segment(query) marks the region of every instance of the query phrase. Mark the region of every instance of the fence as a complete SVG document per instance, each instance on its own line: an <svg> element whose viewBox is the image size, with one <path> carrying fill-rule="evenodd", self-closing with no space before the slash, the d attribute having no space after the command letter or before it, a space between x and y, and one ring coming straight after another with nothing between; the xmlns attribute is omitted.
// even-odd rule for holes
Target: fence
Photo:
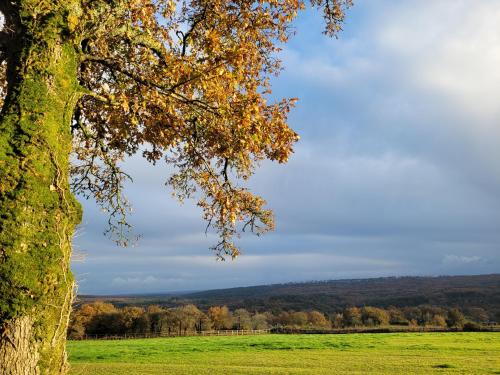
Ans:
<svg viewBox="0 0 500 375"><path fill-rule="evenodd" d="M112 340L135 339L154 338L175 337L198 336L233 336L256 335L268 334L272 331L269 329L262 330L226 330L204 331L199 332L197 331L189 331L179 334L179 332L163 333L151 334L153 333L143 334L124 334L120 335L102 334L97 334L85 335L79 338L74 338L71 340Z"/></svg>
<svg viewBox="0 0 500 375"><path fill-rule="evenodd" d="M270 333L283 334L341 334L364 333L397 333L440 332L461 332L466 331L466 329L425 326L409 327L389 326L387 327L376 327L372 328L366 327L334 329L304 329L282 328L273 328ZM473 331L482 332L500 332L500 326L495 326L490 327L486 326L481 326Z"/></svg>
<svg viewBox="0 0 500 375"><path fill-rule="evenodd" d="M364 333L390 333L433 332L462 332L463 329L439 327L401 327L389 326L391 327L357 328L327 329L304 329L276 328L260 330L230 330L200 331L189 331L181 333L177 332L153 334L132 334L112 335L108 334L96 335L85 335L80 338L74 338L71 340L113 340L134 339L155 338L197 336L234 336L272 334L341 334ZM482 326L476 331L487 332L500 332L500 326Z"/></svg>

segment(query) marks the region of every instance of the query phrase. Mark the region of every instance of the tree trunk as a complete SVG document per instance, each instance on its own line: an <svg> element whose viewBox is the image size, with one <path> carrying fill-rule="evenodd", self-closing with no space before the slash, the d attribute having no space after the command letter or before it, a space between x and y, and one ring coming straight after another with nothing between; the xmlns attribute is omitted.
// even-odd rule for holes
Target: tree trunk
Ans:
<svg viewBox="0 0 500 375"><path fill-rule="evenodd" d="M69 269L72 235L81 218L81 208L70 192L68 180L69 155L71 150L70 122L78 96L77 67L77 53L69 39L68 19L70 6L74 5L74 0L47 2L23 0L11 3L17 7L21 31L16 42L17 49L8 62L10 88L0 117L0 375L61 374L67 372L65 344L74 287L74 280Z"/></svg>

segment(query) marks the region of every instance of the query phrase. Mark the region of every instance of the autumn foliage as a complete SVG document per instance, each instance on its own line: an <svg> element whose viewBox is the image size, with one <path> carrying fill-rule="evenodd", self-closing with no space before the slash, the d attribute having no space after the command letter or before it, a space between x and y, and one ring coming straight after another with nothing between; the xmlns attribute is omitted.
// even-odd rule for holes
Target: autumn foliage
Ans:
<svg viewBox="0 0 500 375"><path fill-rule="evenodd" d="M81 57L79 79L85 93L76 108L73 125L76 161L72 169L74 192L93 197L110 213L110 231L120 243L126 240L128 204L122 193L123 182L130 177L120 167L120 160L138 152L153 164L164 160L176 170L166 181L180 200L195 197L207 223L219 234L220 240L213 248L218 256L238 256L239 250L232 239L246 229L260 235L274 228L273 216L264 199L253 194L245 187L245 183L263 159L285 163L288 159L299 136L287 126L287 115L297 99L271 100L270 78L279 73L281 66L277 53L292 34L291 22L304 6L304 2L296 0L246 1L197 0L188 2L131 0L116 8L115 1L89 1L82 13L83 20L71 20L70 27L81 36ZM349 0L315 1L311 4L323 8L326 22L326 33L333 35L339 30Z"/></svg>
<svg viewBox="0 0 500 375"><path fill-rule="evenodd" d="M422 328L439 328L462 329L466 323L474 324L478 327L487 323L469 309L460 310L456 308L446 309L428 305L413 307L390 307L386 309L371 306L338 308L332 307L333 312L326 314L316 310L294 311L253 311L241 308L232 311L226 306L211 306L206 311L192 304L169 307L155 305L115 307L112 303L100 301L80 305L73 313L68 334L70 338L81 339L87 337L100 337L108 335L182 335L223 330L257 330L270 329L327 331L331 330L348 329L361 331L371 328L391 327L400 330Z"/></svg>
<svg viewBox="0 0 500 375"><path fill-rule="evenodd" d="M292 34L291 22L306 3L300 0L237 1L207 0L19 0L0 3L0 373L66 373L65 337L75 284L69 268L74 230L81 220L82 210L73 193L95 200L110 215L108 232L119 244L126 244L130 238L127 214L130 208L123 192L125 182L131 178L124 169L124 159L139 153L152 163L167 162L172 173L164 178L178 199L195 198L208 225L220 238L213 248L219 258L238 256L239 252L234 240L245 229L260 235L274 228L273 216L264 199L248 191L247 181L262 160L285 163L288 159L299 136L287 126L287 117L294 103L294 98L275 99L271 97L270 78L280 72L279 50ZM327 35L338 31L350 0L311 0L312 6L323 8ZM133 309L126 312L131 320L139 311Z"/></svg>

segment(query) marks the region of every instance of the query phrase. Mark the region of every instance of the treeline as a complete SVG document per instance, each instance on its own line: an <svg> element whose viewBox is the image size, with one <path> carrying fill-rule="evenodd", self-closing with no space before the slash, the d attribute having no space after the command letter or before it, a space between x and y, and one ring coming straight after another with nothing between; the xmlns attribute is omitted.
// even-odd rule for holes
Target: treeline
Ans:
<svg viewBox="0 0 500 375"><path fill-rule="evenodd" d="M269 328L269 315L257 313L253 314L244 309L239 309L232 312L225 306L217 306L211 307L205 312L190 304L174 308L163 308L159 306L149 306L145 309L141 307L129 307L117 308L112 303L95 302L90 304L86 304L73 312L68 333L70 338L78 339L88 335L152 334L183 335L195 331L203 331L237 329L242 330L260 330Z"/></svg>
<svg viewBox="0 0 500 375"><path fill-rule="evenodd" d="M405 308L425 305L436 306L446 309L453 307L461 308L466 315L475 313L469 309L481 308L488 314L490 321L500 322L500 273L491 275L424 277L399 277L356 280L338 280L256 286L204 291L195 293L172 295L157 294L120 296L79 296L81 303L89 303L97 301L104 301L112 303L116 306L139 306L156 305L171 307L192 304L205 311L212 306L227 306L232 310L243 308L249 311L271 311L275 314L284 311L294 311L317 310L330 316L350 306L374 306L388 310L392 307Z"/></svg>
<svg viewBox="0 0 500 375"><path fill-rule="evenodd" d="M489 316L483 309L477 308L467 311L467 316L459 309L447 309L430 306L409 307L401 308L391 307L387 309L367 306L346 308L341 312L329 316L317 311L283 311L278 313L264 312L251 313L245 309L230 310L225 306L213 306L204 311L192 304L171 308L156 306L141 307L131 306L119 308L110 303L96 301L82 306L73 312L68 333L70 339L79 339L89 335L115 335L138 334L173 335L185 335L191 332L219 330L259 330L273 328L325 330L335 328L356 328L386 326L424 326L474 329L479 324L489 323Z"/></svg>

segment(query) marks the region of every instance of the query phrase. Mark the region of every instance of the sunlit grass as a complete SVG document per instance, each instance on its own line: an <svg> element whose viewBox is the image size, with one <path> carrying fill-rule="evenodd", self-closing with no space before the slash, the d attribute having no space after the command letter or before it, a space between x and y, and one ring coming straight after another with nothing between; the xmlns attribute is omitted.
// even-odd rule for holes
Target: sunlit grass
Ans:
<svg viewBox="0 0 500 375"><path fill-rule="evenodd" d="M177 375L208 374L213 375L244 374L386 374L500 374L500 333L399 333L391 334L309 335L282 335L215 337L190 337L111 341L85 341L68 343L73 375L94 374L98 375L111 374L167 374Z"/></svg>

